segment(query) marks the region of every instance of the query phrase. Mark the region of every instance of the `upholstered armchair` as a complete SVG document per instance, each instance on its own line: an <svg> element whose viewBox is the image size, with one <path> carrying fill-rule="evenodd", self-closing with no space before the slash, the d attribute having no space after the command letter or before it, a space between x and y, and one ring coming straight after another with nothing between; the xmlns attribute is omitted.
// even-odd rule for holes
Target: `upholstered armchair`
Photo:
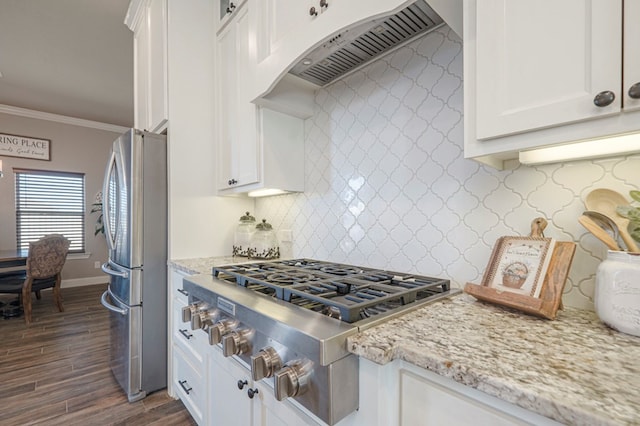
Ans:
<svg viewBox="0 0 640 426"><path fill-rule="evenodd" d="M26 267L26 271L22 274L12 274L0 277L0 293L19 293L24 311L25 323L31 324L32 308L31 292L35 292L39 300L41 290L49 288L53 289L54 302L60 312L64 311L60 290L61 272L65 263L70 243L63 235L51 234L45 236L39 240L30 244Z"/></svg>

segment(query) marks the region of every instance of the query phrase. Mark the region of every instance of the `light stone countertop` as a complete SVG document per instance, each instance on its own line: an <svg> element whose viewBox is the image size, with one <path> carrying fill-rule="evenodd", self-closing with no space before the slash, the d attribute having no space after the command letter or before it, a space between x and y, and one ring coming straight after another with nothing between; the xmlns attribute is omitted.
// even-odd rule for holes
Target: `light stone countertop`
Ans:
<svg viewBox="0 0 640 426"><path fill-rule="evenodd" d="M172 260L168 261L168 266L182 272L190 275L203 274L212 274L212 268L216 266L247 262L247 258L242 258L230 256L222 256L220 257L210 257Z"/></svg>
<svg viewBox="0 0 640 426"><path fill-rule="evenodd" d="M601 425L640 424L640 338L617 332L601 323L594 312L570 308L560 311L556 321L541 319L510 309L481 302L468 295L463 294L431 304L350 337L348 343L350 352L379 364L385 364L400 359L431 371L562 423L580 425ZM246 258L228 256L173 260L168 262L168 266L188 274L210 274L213 266L245 262Z"/></svg>
<svg viewBox="0 0 640 426"><path fill-rule="evenodd" d="M384 364L396 359L403 360L565 424L579 425L640 424L640 338L617 332L602 324L594 312L569 308L559 312L555 321L536 318L511 309L478 301L469 295L463 294L427 306L369 329L349 338L348 345L351 352L379 364Z"/></svg>

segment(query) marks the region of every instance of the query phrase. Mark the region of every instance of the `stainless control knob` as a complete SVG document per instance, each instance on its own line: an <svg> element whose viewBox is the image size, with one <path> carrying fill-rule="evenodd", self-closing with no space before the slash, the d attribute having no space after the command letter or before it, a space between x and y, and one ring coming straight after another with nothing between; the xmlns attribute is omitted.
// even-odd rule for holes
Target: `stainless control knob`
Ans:
<svg viewBox="0 0 640 426"><path fill-rule="evenodd" d="M203 320L206 316L207 311L209 307L207 304L202 303L197 305L195 309L191 311L191 316L190 320L191 324L191 329L194 330L203 328Z"/></svg>
<svg viewBox="0 0 640 426"><path fill-rule="evenodd" d="M215 345L221 342L223 336L238 326L238 321L226 319L228 320L221 320L209 326L207 329L208 336L210 345Z"/></svg>
<svg viewBox="0 0 640 426"><path fill-rule="evenodd" d="M265 347L256 354L251 356L251 365L252 377L255 382L264 378L272 377L274 373L282 368L282 362L280 357L274 348L270 347Z"/></svg>
<svg viewBox="0 0 640 426"><path fill-rule="evenodd" d="M244 328L244 330L232 331L222 336L222 348L224 357L229 357L233 355L238 355L249 352L250 348L250 339L252 331Z"/></svg>
<svg viewBox="0 0 640 426"><path fill-rule="evenodd" d="M307 390L311 373L311 362L309 361L296 360L291 362L275 373L274 378L274 386L275 396L277 400L281 401L289 397L292 397L303 394Z"/></svg>
<svg viewBox="0 0 640 426"><path fill-rule="evenodd" d="M198 312L192 316L191 321L192 329L200 328L204 329L209 326L210 326L216 321L220 314L220 312L216 309L210 310L212 311L206 310L202 310Z"/></svg>
<svg viewBox="0 0 640 426"><path fill-rule="evenodd" d="M204 303L200 302L196 302L188 305L182 308L182 321L185 322L189 322L196 313L205 306Z"/></svg>

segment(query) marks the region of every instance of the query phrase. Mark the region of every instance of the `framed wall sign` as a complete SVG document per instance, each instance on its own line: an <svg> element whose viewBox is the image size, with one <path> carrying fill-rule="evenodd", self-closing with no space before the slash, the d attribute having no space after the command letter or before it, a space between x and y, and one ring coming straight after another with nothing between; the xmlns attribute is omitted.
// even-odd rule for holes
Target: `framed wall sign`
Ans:
<svg viewBox="0 0 640 426"><path fill-rule="evenodd" d="M0 133L0 156L7 156L34 159L39 160L50 161L51 145L51 141L47 139L36 138L24 136Z"/></svg>

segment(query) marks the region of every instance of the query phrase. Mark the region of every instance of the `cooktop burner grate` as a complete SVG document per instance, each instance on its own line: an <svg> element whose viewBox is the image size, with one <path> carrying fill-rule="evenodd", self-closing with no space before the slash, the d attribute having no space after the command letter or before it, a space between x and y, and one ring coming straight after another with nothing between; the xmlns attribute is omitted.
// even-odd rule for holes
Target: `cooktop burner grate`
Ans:
<svg viewBox="0 0 640 426"><path fill-rule="evenodd" d="M271 262L261 262L217 267L213 268L214 276L224 281L241 286L262 294L280 299L300 307L351 323L390 311L450 291L449 280L327 262L305 259L295 259Z"/></svg>

